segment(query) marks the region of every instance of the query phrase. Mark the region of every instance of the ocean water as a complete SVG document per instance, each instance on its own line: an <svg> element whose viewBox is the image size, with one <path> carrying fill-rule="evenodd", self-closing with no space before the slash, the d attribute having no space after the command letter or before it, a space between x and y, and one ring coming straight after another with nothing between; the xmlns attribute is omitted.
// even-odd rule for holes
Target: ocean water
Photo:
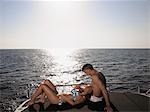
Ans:
<svg viewBox="0 0 150 112"><path fill-rule="evenodd" d="M138 86L146 90L150 87L150 49L51 49L47 50L43 49L12 49L10 50L0 50L0 111L2 112L6 111L11 112L22 102L28 97L28 89L32 92L39 83L44 79L50 79L54 84L58 84L65 85L79 83L88 83L91 81L90 78L80 71L83 64L90 63L99 71L101 71L105 76L107 81L107 85L111 91L130 91L128 90L136 91ZM60 91L67 92L68 89L64 89L64 86Z"/></svg>

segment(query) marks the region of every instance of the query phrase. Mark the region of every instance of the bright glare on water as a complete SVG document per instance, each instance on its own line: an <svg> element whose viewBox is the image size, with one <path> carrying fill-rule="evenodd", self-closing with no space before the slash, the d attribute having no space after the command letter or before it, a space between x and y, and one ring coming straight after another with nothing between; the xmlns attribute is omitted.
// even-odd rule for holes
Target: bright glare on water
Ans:
<svg viewBox="0 0 150 112"><path fill-rule="evenodd" d="M53 81L53 83L58 84L65 84L63 85L70 84L78 83L74 80L76 79L80 77L80 76L84 74L83 72L77 73L75 74L73 73L76 69L77 70L82 68L77 68L78 63L73 56L75 52L78 49L60 48L58 49L54 49L46 50L47 55L52 57L53 58L53 62L55 67L52 69L51 70L55 72L57 76L55 77L46 77L49 79Z"/></svg>

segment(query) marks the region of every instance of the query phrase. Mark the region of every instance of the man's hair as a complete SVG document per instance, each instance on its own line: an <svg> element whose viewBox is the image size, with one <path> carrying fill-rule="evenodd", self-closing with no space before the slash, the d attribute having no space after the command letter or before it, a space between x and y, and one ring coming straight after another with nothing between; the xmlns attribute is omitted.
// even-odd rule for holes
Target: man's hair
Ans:
<svg viewBox="0 0 150 112"><path fill-rule="evenodd" d="M94 69L92 65L90 64L86 64L84 65L83 65L82 70L83 72L86 68L87 69L93 70Z"/></svg>

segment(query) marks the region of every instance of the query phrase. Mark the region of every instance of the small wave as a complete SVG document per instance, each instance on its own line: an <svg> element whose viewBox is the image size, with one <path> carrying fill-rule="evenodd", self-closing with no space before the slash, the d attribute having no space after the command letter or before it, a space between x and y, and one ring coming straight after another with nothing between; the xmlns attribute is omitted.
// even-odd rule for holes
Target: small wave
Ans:
<svg viewBox="0 0 150 112"><path fill-rule="evenodd" d="M139 59L139 61L146 61L147 63L147 59Z"/></svg>
<svg viewBox="0 0 150 112"><path fill-rule="evenodd" d="M71 72L67 71L63 71L62 73L66 73L69 74Z"/></svg>
<svg viewBox="0 0 150 112"><path fill-rule="evenodd" d="M137 76L132 76L131 78L135 79L143 77L141 76L135 75Z"/></svg>
<svg viewBox="0 0 150 112"><path fill-rule="evenodd" d="M14 67L15 65L19 65L17 63L13 63L13 64L1 65L0 66L1 66L0 69L4 69Z"/></svg>
<svg viewBox="0 0 150 112"><path fill-rule="evenodd" d="M15 69L17 70L9 71L0 72L0 74L6 74L10 73L23 71L28 71L25 69Z"/></svg>
<svg viewBox="0 0 150 112"><path fill-rule="evenodd" d="M120 69L115 68L117 69L114 68L113 69L109 69L113 71L118 71Z"/></svg>
<svg viewBox="0 0 150 112"><path fill-rule="evenodd" d="M50 77L48 76L58 76L55 74L48 74L44 76Z"/></svg>
<svg viewBox="0 0 150 112"><path fill-rule="evenodd" d="M72 72L70 73L73 74L83 71L80 69L78 70L76 70Z"/></svg>
<svg viewBox="0 0 150 112"><path fill-rule="evenodd" d="M0 72L0 74L5 74L10 73L12 72L6 71L2 72Z"/></svg>
<svg viewBox="0 0 150 112"><path fill-rule="evenodd" d="M4 87L0 87L0 90L9 89L11 88L7 86L2 86Z"/></svg>

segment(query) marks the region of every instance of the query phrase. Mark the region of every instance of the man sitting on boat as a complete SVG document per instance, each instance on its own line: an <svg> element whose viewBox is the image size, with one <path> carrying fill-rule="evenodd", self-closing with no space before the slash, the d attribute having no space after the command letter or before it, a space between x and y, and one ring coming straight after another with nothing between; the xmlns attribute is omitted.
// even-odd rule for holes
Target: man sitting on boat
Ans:
<svg viewBox="0 0 150 112"><path fill-rule="evenodd" d="M113 111L110 105L110 102L108 94L106 87L106 80L104 76L101 72L99 72L93 68L94 67L90 64L86 64L82 67L82 71L84 72L91 77L92 81L91 83L92 91L90 101L89 99L88 104L89 109L99 111L103 111L105 110L107 112L111 112ZM83 95L87 94L86 92L81 94L83 94ZM104 98L105 100L105 101L103 100ZM106 103L106 108L105 106Z"/></svg>

